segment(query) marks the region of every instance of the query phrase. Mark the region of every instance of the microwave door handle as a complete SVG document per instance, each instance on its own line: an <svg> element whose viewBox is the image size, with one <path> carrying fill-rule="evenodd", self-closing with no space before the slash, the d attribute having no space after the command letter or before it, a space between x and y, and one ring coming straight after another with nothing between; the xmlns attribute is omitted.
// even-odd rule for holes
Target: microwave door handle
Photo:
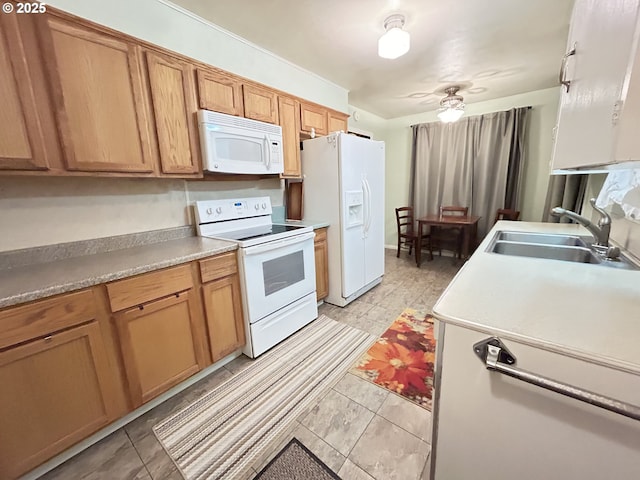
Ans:
<svg viewBox="0 0 640 480"><path fill-rule="evenodd" d="M264 140L265 147L267 155L266 158L265 163L267 170L271 170L271 156L270 143L268 135L265 135Z"/></svg>

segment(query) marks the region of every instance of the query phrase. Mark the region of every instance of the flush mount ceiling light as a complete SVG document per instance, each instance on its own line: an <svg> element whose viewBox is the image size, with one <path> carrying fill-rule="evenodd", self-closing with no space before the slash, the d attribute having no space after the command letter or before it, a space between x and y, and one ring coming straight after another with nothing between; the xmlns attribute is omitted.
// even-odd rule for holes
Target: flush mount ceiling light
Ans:
<svg viewBox="0 0 640 480"><path fill-rule="evenodd" d="M409 50L410 46L410 34L402 29L405 22L404 16L399 14L395 14L386 18L384 22L384 27L386 31L378 41L378 55L383 58L394 59L406 54Z"/></svg>
<svg viewBox="0 0 640 480"><path fill-rule="evenodd" d="M463 102L463 97L456 94L460 88L459 86L453 86L445 89L446 96L440 102L441 107L437 116L444 123L451 123L460 119L464 113L465 106Z"/></svg>

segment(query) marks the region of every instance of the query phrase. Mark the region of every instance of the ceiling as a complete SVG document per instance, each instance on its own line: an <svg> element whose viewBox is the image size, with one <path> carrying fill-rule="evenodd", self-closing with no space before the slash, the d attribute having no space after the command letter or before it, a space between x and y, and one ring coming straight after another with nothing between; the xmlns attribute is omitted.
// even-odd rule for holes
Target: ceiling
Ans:
<svg viewBox="0 0 640 480"><path fill-rule="evenodd" d="M462 85L460 92L467 104L557 86L559 64L566 47L569 21L573 0L262 0L171 0L176 4L264 48L349 90L349 104L386 118L393 118L437 109L445 88L452 85ZM411 33L411 50L405 55L393 61L377 57L377 40L384 32L383 21L391 13L403 13L406 18L405 29Z"/></svg>

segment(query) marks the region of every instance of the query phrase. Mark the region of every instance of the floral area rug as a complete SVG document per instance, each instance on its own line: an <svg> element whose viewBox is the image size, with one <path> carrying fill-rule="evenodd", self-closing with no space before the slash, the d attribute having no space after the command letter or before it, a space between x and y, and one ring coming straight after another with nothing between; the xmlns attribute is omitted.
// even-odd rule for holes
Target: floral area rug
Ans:
<svg viewBox="0 0 640 480"><path fill-rule="evenodd" d="M430 315L407 308L402 313L360 359L352 369L351 373L385 388L413 402L426 409L431 411L433 388L433 379L436 344L433 331L433 319Z"/></svg>

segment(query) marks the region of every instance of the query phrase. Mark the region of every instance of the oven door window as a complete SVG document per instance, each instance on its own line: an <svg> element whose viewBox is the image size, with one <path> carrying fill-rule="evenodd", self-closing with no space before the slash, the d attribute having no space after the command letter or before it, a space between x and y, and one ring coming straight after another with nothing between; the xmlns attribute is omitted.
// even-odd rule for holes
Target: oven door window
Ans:
<svg viewBox="0 0 640 480"><path fill-rule="evenodd" d="M281 257L263 262L262 266L263 271L264 291L265 298L277 292L304 280L305 279L304 256L302 250L297 251Z"/></svg>

